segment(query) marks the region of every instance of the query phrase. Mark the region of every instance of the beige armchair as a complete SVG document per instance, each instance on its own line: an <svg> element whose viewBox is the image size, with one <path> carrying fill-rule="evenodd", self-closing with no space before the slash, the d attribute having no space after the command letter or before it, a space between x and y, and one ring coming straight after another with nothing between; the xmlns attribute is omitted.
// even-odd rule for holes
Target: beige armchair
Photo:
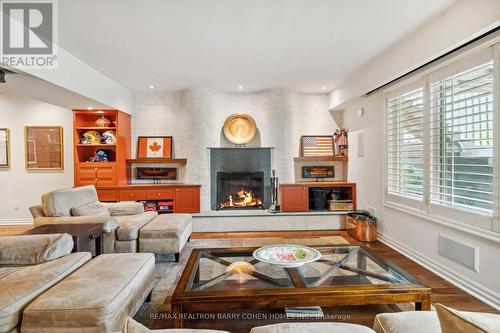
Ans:
<svg viewBox="0 0 500 333"><path fill-rule="evenodd" d="M99 202L96 190L94 186L84 186L75 188L58 190L44 194L41 198L41 205L30 207L30 211L34 219L34 226L50 224L95 223L102 223L104 231L103 240L103 253L124 252L137 252L138 246L139 229L157 216L157 212L144 212L143 204L134 202L116 203L103 203Z"/></svg>

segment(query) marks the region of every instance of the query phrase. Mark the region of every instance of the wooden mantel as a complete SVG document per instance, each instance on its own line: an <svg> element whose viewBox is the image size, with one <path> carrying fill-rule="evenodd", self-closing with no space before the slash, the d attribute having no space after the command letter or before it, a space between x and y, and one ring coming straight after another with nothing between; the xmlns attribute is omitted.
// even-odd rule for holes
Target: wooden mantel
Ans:
<svg viewBox="0 0 500 333"><path fill-rule="evenodd" d="M346 156L307 156L303 157L294 157L294 161L298 162L301 161L348 161L348 157Z"/></svg>
<svg viewBox="0 0 500 333"><path fill-rule="evenodd" d="M185 158L167 159L169 158L139 158L137 159L127 159L126 162L128 164L187 164L187 159Z"/></svg>

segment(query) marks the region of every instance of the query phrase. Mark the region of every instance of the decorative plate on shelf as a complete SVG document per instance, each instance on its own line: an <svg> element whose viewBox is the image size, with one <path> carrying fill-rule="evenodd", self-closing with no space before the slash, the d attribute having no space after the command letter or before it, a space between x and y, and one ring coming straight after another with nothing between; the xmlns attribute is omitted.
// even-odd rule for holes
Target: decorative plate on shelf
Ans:
<svg viewBox="0 0 500 333"><path fill-rule="evenodd" d="M316 249L300 245L284 244L280 244L276 245L270 245L259 248L253 252L253 257L259 261L275 265L281 267L286 268L299 267L307 263L310 263L316 261L321 258L321 253Z"/></svg>

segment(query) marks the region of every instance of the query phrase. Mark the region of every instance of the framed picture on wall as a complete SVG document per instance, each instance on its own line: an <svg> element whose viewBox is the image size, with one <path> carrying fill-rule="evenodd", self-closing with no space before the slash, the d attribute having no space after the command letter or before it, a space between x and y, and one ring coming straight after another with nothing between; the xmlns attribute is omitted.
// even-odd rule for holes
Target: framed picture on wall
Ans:
<svg viewBox="0 0 500 333"><path fill-rule="evenodd" d="M172 146L173 138L170 136L164 136L146 137L142 136L138 138L138 158L172 158Z"/></svg>
<svg viewBox="0 0 500 333"><path fill-rule="evenodd" d="M63 128L60 126L25 126L25 141L26 163L26 168L30 170L63 170L64 168Z"/></svg>
<svg viewBox="0 0 500 333"><path fill-rule="evenodd" d="M9 168L10 166L10 146L9 129L5 128L0 128L0 168Z"/></svg>
<svg viewBox="0 0 500 333"><path fill-rule="evenodd" d="M300 157L315 156L334 156L334 141L332 135L316 135L314 136L302 136L300 142Z"/></svg>

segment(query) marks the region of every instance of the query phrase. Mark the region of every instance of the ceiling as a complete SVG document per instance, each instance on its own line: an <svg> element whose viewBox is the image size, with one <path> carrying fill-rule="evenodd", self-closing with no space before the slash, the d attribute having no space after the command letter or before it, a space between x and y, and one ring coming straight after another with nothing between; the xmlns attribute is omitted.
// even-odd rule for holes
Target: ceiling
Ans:
<svg viewBox="0 0 500 333"><path fill-rule="evenodd" d="M151 84L158 90L174 90L192 87L209 87L231 91L252 91L273 88L287 88L302 92L326 92L340 84L347 75L396 41L451 5L456 0L220 0L72 0L59 2L59 40L60 46L125 87L135 91L147 90Z"/></svg>

